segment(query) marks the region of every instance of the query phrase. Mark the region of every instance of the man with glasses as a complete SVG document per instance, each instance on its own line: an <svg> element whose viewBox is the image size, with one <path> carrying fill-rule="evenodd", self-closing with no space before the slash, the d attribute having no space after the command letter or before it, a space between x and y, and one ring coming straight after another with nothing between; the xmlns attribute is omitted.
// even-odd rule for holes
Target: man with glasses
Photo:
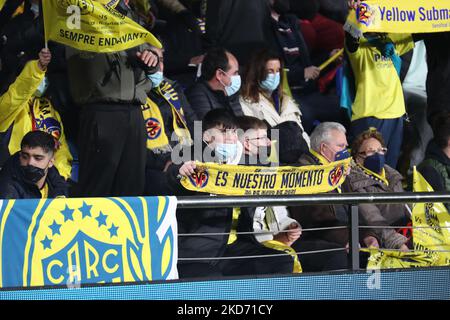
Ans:
<svg viewBox="0 0 450 320"><path fill-rule="evenodd" d="M220 108L226 109L235 116L241 116L243 113L239 100L239 92L241 85L241 79L239 73L239 65L238 61L234 55L222 48L212 48L206 54L202 64L201 71L202 75L200 81L186 91L186 95L194 111L197 115L198 119L202 119L210 110Z"/></svg>

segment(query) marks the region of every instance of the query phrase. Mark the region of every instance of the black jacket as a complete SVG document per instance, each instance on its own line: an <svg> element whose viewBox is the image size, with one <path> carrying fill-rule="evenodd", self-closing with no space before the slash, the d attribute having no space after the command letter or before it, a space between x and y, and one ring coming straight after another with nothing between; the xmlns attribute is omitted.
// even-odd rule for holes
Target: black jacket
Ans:
<svg viewBox="0 0 450 320"><path fill-rule="evenodd" d="M302 206L288 208L292 218L298 221L304 229L328 227L348 226L348 214L350 209L348 205L304 205ZM339 244L345 246L349 240L349 233L347 229L332 229L330 230L326 230L305 232L302 236L301 240L323 240ZM301 165L319 165L318 161L309 153L304 153L299 160ZM348 192L349 190L348 184L345 182L341 187L343 192ZM339 191L335 190L329 193L336 193Z"/></svg>
<svg viewBox="0 0 450 320"><path fill-rule="evenodd" d="M233 208L211 208L209 209L178 209L176 214L177 218L179 235L178 242L179 258L201 258L220 257L224 254L227 244L232 222ZM207 196L206 193L193 192L186 189L181 185L180 181L179 170L181 165L172 164L166 172L152 170L151 172L147 171L147 179L146 194L157 195L194 196ZM200 260L198 261L179 261L180 264L189 262L206 263L216 265L220 260ZM223 235L198 235L207 233L220 233ZM198 234L192 237L187 234Z"/></svg>
<svg viewBox="0 0 450 320"><path fill-rule="evenodd" d="M428 121L431 125L433 122L433 118L438 115L441 111L445 111L450 112L450 92L448 89L450 85L450 48L449 44L450 40L450 32L437 32L439 33L417 34L413 34L414 41L424 40L427 53L427 61L428 71L426 83L427 99L427 115Z"/></svg>
<svg viewBox="0 0 450 320"><path fill-rule="evenodd" d="M418 166L418 170L432 187L434 191L450 191L450 160L447 156L443 151L436 143L433 138L428 144L424 161Z"/></svg>
<svg viewBox="0 0 450 320"><path fill-rule="evenodd" d="M446 111L450 112L450 92L448 89L450 86L450 49L449 45L450 41L450 32L446 32L442 33L437 33L429 34L424 38L427 52L427 58L428 72L426 86L428 101L427 107L428 119L431 124L435 115L442 111Z"/></svg>
<svg viewBox="0 0 450 320"><path fill-rule="evenodd" d="M268 0L229 0L225 1L221 0L208 0L207 4L206 21L206 35L205 40L206 48L214 46L220 46L225 48L234 54L238 60L240 65L246 65L252 52L257 49L263 48L272 47L273 42L270 23L270 8Z"/></svg>
<svg viewBox="0 0 450 320"><path fill-rule="evenodd" d="M186 91L186 95L192 108L197 115L197 119L203 119L206 114L211 110L219 108L224 108L226 109L236 116L242 116L243 114L242 108L239 101L239 94L237 93L232 96L228 97L221 91L215 91L211 89L207 82L204 80L195 84L190 88Z"/></svg>
<svg viewBox="0 0 450 320"><path fill-rule="evenodd" d="M288 76L288 81L290 86L294 88L303 88L302 93L306 88L309 92L313 89L313 81L305 82L304 69L313 65L312 64L308 48L299 28L297 16L287 14L287 15L280 16L279 22L271 18L272 26L272 33L276 42L278 52L283 58L285 64L285 68L289 69Z"/></svg>
<svg viewBox="0 0 450 320"><path fill-rule="evenodd" d="M20 169L19 153L16 153L8 160L0 172L0 199L24 199L41 198L42 196L36 185L27 183L24 179L22 172ZM68 196L68 186L65 180L59 173L57 169L53 166L48 171L46 182L48 186L48 198L54 198L58 196Z"/></svg>

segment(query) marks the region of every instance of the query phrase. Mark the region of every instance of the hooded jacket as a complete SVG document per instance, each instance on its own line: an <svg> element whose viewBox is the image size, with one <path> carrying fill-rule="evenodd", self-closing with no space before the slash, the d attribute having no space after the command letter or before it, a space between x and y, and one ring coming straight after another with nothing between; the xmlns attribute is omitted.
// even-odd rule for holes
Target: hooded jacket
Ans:
<svg viewBox="0 0 450 320"><path fill-rule="evenodd" d="M419 165L418 170L432 187L434 191L446 191L450 192L450 159L442 150L432 139L427 148L426 153L425 160ZM450 203L446 203L447 210L450 210Z"/></svg>
<svg viewBox="0 0 450 320"><path fill-rule="evenodd" d="M20 169L19 153L16 153L8 160L3 168L0 172L0 199L24 199L41 198L42 196L40 191L35 184L31 184L25 181L21 168ZM53 198L63 196L68 196L68 186L65 180L59 173L55 166L48 169L47 177L45 181L48 187L48 197Z"/></svg>
<svg viewBox="0 0 450 320"><path fill-rule="evenodd" d="M382 182L371 178L358 166L353 166L350 173L346 179L352 192L361 193L384 193L404 192L402 185L403 178L400 173L385 164L385 175L388 185ZM396 225L399 221L404 222L409 220L409 212L405 204L361 204L358 206L361 220L360 224L368 226L385 226ZM378 241L381 247L391 249L397 249L407 242L407 238L397 232L393 229L376 229L367 230L367 236L374 236Z"/></svg>

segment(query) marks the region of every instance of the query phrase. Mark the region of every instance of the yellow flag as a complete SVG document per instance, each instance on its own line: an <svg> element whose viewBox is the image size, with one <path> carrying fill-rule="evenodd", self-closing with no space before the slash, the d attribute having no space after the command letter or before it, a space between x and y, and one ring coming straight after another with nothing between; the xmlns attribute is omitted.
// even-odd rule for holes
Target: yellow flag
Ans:
<svg viewBox="0 0 450 320"><path fill-rule="evenodd" d="M0 0L0 11L2 9L6 1L7 0Z"/></svg>
<svg viewBox="0 0 450 320"><path fill-rule="evenodd" d="M283 68L282 71L283 74L282 79L282 85L283 93L291 97L292 98L293 96L288 82L288 78L287 74L289 70L285 68Z"/></svg>
<svg viewBox="0 0 450 320"><path fill-rule="evenodd" d="M444 251L450 251L450 227L450 216L445 207L442 203L417 203L414 207L412 214L414 251L408 252L401 252L389 250L382 250L373 248L369 249L363 249L361 251L370 252L370 256L367 268L372 269L405 268L416 267L439 266L446 266L450 265L450 253ZM413 176L413 192L433 192L432 188L420 173L414 167Z"/></svg>
<svg viewBox="0 0 450 320"><path fill-rule="evenodd" d="M285 195L308 194L322 193L331 191L341 186L345 179L345 173L350 163L350 158L325 165L314 165L298 167L292 167L288 166L274 167L246 166L196 162L196 173L189 177L182 177L181 184L187 189L193 191L225 195Z"/></svg>
<svg viewBox="0 0 450 320"><path fill-rule="evenodd" d="M360 251L371 253L368 260L367 269L373 270L378 269L403 268L426 267L435 265L437 258L429 253L412 251L410 252L405 252L390 250L385 249L381 250L377 248L365 248Z"/></svg>
<svg viewBox="0 0 450 320"><path fill-rule="evenodd" d="M116 1L110 1L111 6L92 0L44 0L43 5L45 35L46 41L51 40L85 51L98 52L113 52L125 50L140 45L144 43L148 43L156 47L161 48L161 43L147 30L127 17L118 12L113 7Z"/></svg>
<svg viewBox="0 0 450 320"><path fill-rule="evenodd" d="M429 250L437 259L435 266L450 265L450 252L440 252L443 251L450 251L450 216L443 203L418 203L413 207L412 217L413 227L420 227L413 230L414 250ZM414 166L413 177L413 192L433 192L432 188L420 173L419 173Z"/></svg>

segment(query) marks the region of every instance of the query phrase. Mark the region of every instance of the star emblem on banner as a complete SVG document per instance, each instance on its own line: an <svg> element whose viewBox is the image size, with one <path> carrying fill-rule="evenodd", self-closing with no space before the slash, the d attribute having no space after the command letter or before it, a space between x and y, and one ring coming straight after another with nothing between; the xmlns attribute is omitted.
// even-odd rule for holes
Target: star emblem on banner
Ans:
<svg viewBox="0 0 450 320"><path fill-rule="evenodd" d="M107 230L110 232L110 238L113 238L111 237L116 236L116 238L118 234L117 233L117 232L119 228L120 227L118 227L113 224L112 224L111 228Z"/></svg>
<svg viewBox="0 0 450 320"><path fill-rule="evenodd" d="M60 229L62 225L63 224L59 224L55 221L57 220L54 220L53 224L48 227L52 230L52 236L56 235L57 234L61 235L60 230Z"/></svg>
<svg viewBox="0 0 450 320"><path fill-rule="evenodd" d="M107 221L108 216L104 214L100 211L99 215L96 219L98 222L98 227L99 227L103 225L107 226L106 219Z"/></svg>
<svg viewBox="0 0 450 320"><path fill-rule="evenodd" d="M51 249L51 246L52 240L47 237L49 236L46 236L44 240L41 241L41 242L43 245L44 249Z"/></svg>
<svg viewBox="0 0 450 320"><path fill-rule="evenodd" d="M81 212L83 220L86 217L92 217L92 213L91 210L93 206L94 205L89 205L85 202L83 200L83 204L82 207L79 208L80 213Z"/></svg>
<svg viewBox="0 0 450 320"><path fill-rule="evenodd" d="M69 208L67 204L65 208L65 209L61 211L61 215L62 213L64 217L64 222L69 221L67 220L72 220L73 222L73 214L75 210Z"/></svg>

